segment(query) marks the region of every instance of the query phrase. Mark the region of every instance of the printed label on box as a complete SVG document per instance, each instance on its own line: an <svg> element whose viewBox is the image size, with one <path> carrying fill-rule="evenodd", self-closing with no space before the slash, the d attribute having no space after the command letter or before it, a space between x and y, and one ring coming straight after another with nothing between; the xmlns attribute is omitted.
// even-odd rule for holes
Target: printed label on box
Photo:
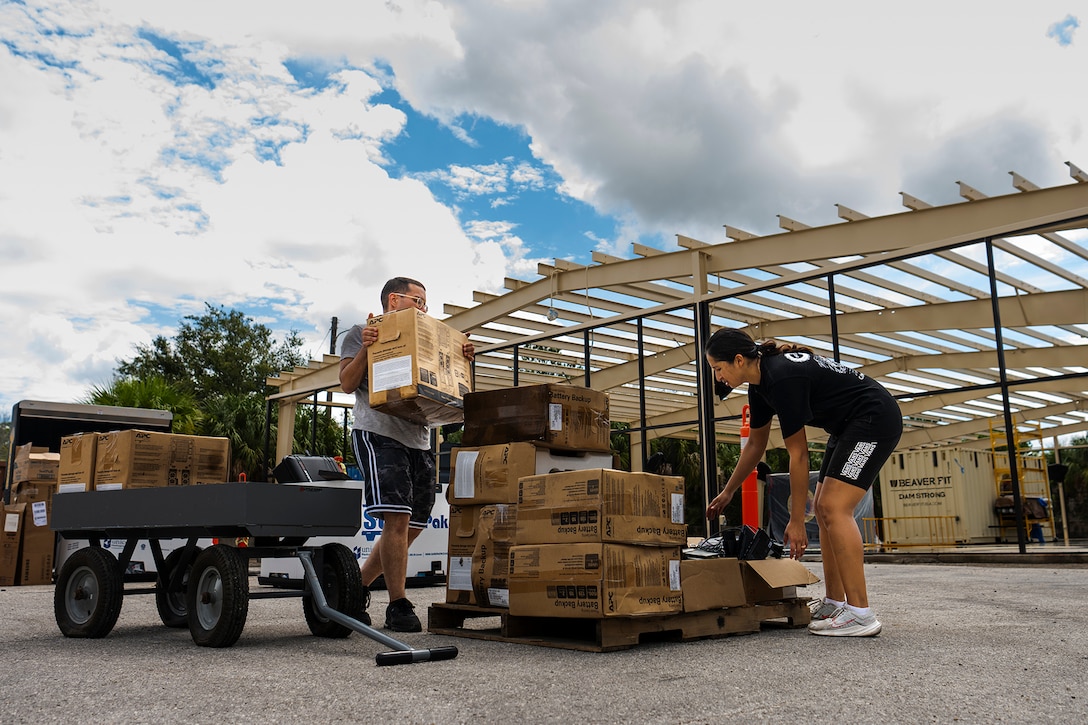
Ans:
<svg viewBox="0 0 1088 725"><path fill-rule="evenodd" d="M475 473L478 451L467 451L465 452L458 452L455 464L454 498L473 498L475 494Z"/></svg>
<svg viewBox="0 0 1088 725"><path fill-rule="evenodd" d="M685 523L684 506L684 493L673 493L671 496L671 521L674 523Z"/></svg>
<svg viewBox="0 0 1088 725"><path fill-rule="evenodd" d="M46 504L44 501L32 502L32 519L35 526L40 527L48 525L48 517Z"/></svg>
<svg viewBox="0 0 1088 725"><path fill-rule="evenodd" d="M412 356L407 355L373 363L373 378L370 382L370 392L375 392L405 387L413 385L412 364Z"/></svg>
<svg viewBox="0 0 1088 725"><path fill-rule="evenodd" d="M471 559L468 557L451 557L449 564L449 570L447 588L453 591L473 591Z"/></svg>
<svg viewBox="0 0 1088 725"><path fill-rule="evenodd" d="M680 559L669 561L669 585L671 590L676 591L681 590L680 563Z"/></svg>
<svg viewBox="0 0 1088 725"><path fill-rule="evenodd" d="M548 407L549 409L549 429L552 431L562 431L562 404L554 403L550 403Z"/></svg>
<svg viewBox="0 0 1088 725"><path fill-rule="evenodd" d="M488 588L487 592L489 605L506 608L509 608L509 589L492 588Z"/></svg>
<svg viewBox="0 0 1088 725"><path fill-rule="evenodd" d="M7 513L5 519L4 533L15 533L19 531L19 523L22 515L18 513Z"/></svg>

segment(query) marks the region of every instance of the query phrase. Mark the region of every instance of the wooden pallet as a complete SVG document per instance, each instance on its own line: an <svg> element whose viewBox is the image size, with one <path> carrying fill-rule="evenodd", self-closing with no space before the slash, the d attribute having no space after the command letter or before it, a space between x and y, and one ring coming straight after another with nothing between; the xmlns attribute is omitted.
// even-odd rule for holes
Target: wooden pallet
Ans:
<svg viewBox="0 0 1088 725"><path fill-rule="evenodd" d="M654 641L686 641L755 633L765 626L805 627L810 620L810 610L806 599L792 599L726 609L640 617L609 617L596 619L511 616L506 609L444 603L431 604L428 611L428 631L432 633L495 641L587 651L604 652L632 648L640 643Z"/></svg>

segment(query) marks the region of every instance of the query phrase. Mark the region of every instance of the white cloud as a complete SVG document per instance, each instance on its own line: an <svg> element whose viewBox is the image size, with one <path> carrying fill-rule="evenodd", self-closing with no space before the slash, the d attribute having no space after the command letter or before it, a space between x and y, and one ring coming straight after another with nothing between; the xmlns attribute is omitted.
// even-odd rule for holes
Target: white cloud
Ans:
<svg viewBox="0 0 1088 725"><path fill-rule="evenodd" d="M1043 187L1069 182L1064 161L1088 165L1088 98L1075 92L1086 53L1066 4L1045 0L1002 8L980 0L895 6L854 0L829 8L800 1L739 6L714 0L552 0L546 3L414 0L380 3L327 0L249 3L70 0L0 6L0 337L0 403L14 396L74 400L111 370L116 360L208 303L277 310L317 348L333 315L345 325L375 309L381 284L392 274L411 274L427 283L430 299L469 305L473 289L500 292L504 275L535 279L534 231L503 222L504 203L557 177L559 190L618 220L614 239L589 241L612 255L628 255L631 242L680 234L721 242L725 223L757 233L774 232L779 212L813 225L835 222L835 202L871 215L899 211L899 190L938 204L956 201L956 179L992 195L1011 193L1008 172L1014 169ZM536 161L531 166L508 159L442 169L447 183L464 195L493 195L494 222L463 227L456 210L437 202L419 179L392 178L387 171L390 144L404 132L404 112L373 100L383 84L393 84L412 106L448 124L455 135L473 143L471 118L483 118L524 130ZM313 69L352 67L319 89L298 86L283 64L290 58L314 58ZM190 69L147 40L153 37L185 46ZM215 83L176 83L186 71Z"/></svg>
<svg viewBox="0 0 1088 725"><path fill-rule="evenodd" d="M6 31L14 52L0 48L0 159L4 168L0 188L0 332L6 341L0 352L0 399L7 405L20 398L75 400L106 381L118 362L189 314L200 314L205 301L230 307L279 310L282 326L300 330L314 355L333 315L346 325L380 309L379 290L388 277L405 273L425 281L431 299L468 304L473 288L499 286L507 268L504 256L478 247L461 229L453 212L437 202L419 181L391 178L384 169L384 144L403 131L402 111L370 101L381 88L373 78L356 70L340 73L337 83L320 92L296 88L281 64L289 52L287 22L270 38L231 33L229 20L218 31L188 23L200 14L174 19L129 16L130 25L119 25L93 3L84 3L80 37L35 34L19 7L5 6ZM196 84L179 85L157 73L167 57L136 38L136 27L159 23L158 34L174 34L202 47L203 65L221 76L212 89ZM166 12L142 3L114 6L114 18L131 9Z"/></svg>

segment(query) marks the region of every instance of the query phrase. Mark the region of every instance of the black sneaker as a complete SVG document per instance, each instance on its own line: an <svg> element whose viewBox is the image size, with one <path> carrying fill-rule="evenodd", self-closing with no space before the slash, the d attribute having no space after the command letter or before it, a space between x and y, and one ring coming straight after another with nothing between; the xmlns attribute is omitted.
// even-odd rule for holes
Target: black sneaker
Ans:
<svg viewBox="0 0 1088 725"><path fill-rule="evenodd" d="M358 618L360 622L368 626L372 626L372 620L370 614L366 611L369 607L371 599L370 591L368 587L364 585L362 588L363 592L363 610Z"/></svg>
<svg viewBox="0 0 1088 725"><path fill-rule="evenodd" d="M414 612L414 607L407 598L399 598L387 606L385 628L393 631L404 632L422 632L421 622Z"/></svg>

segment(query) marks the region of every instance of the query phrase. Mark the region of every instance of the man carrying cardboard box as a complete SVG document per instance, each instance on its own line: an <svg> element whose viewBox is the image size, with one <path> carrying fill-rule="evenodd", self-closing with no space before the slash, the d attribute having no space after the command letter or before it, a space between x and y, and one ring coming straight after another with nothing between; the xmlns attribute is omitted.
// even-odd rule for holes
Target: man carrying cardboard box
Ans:
<svg viewBox="0 0 1088 725"><path fill-rule="evenodd" d="M354 325L347 333L342 344L339 377L343 392L355 394L352 442L356 460L364 480L365 504L370 515L384 520L382 533L360 571L365 588L380 575L384 577L390 600L386 613L385 627L394 631L419 632L423 627L406 595L406 577L409 546L426 527L435 499L435 462L430 441L430 426L415 423L370 408L367 349L378 340L378 327ZM414 308L427 313L426 291L422 283L407 277L395 277L387 282L382 291L383 314ZM462 354L471 361L474 356L474 345L470 342L463 345ZM363 614L362 622L370 624L369 614Z"/></svg>

